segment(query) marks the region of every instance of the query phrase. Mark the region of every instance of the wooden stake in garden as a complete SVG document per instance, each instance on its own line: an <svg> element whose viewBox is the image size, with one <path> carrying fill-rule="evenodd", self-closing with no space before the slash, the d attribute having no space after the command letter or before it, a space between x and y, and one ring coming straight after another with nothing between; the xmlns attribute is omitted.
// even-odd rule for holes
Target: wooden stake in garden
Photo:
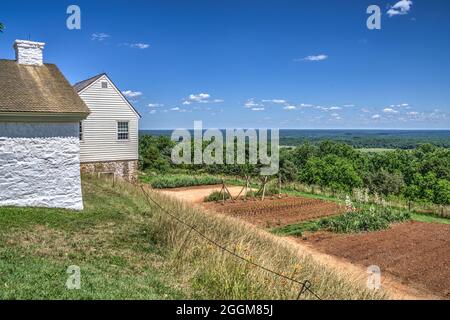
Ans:
<svg viewBox="0 0 450 320"><path fill-rule="evenodd" d="M247 194L249 189L250 181L250 177L249 175L245 175L245 180L246 180L245 184L239 193L235 198L236 201L242 193L244 190L244 196L245 200L247 198Z"/></svg>
<svg viewBox="0 0 450 320"><path fill-rule="evenodd" d="M226 194L228 194L228 198L230 198L234 203L234 200L230 192L226 186L224 181L222 178L222 186L220 192L222 195L222 203L224 206L226 198Z"/></svg>
<svg viewBox="0 0 450 320"><path fill-rule="evenodd" d="M261 179L262 186L260 188L255 195L256 196L258 196L262 191L262 195L261 200L263 201L265 197L265 195L266 187L268 182L268 178L266 175L265 177Z"/></svg>
<svg viewBox="0 0 450 320"><path fill-rule="evenodd" d="M282 197L281 193L281 189L282 183L281 176L279 173L278 178L278 198L281 199Z"/></svg>

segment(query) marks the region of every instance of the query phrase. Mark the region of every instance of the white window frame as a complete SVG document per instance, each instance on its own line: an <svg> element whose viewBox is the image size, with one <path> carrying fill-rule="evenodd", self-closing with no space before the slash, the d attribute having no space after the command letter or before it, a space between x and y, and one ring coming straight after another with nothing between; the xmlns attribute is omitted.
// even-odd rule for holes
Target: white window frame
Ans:
<svg viewBox="0 0 450 320"><path fill-rule="evenodd" d="M130 140L130 121L128 120L120 120L116 121L116 140L120 142L126 142ZM120 133L124 133L126 132L119 132L119 123L127 123L127 139L119 139L119 135Z"/></svg>

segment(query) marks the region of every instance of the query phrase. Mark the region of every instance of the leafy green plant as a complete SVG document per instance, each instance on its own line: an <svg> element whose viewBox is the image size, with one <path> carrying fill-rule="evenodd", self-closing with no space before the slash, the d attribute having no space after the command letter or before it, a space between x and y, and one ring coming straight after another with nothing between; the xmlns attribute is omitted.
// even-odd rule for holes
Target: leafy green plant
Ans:
<svg viewBox="0 0 450 320"><path fill-rule="evenodd" d="M214 191L206 197L204 198L204 202L210 202L223 200L225 197L225 200L230 199L230 195L229 194L225 192L225 193L218 191Z"/></svg>
<svg viewBox="0 0 450 320"><path fill-rule="evenodd" d="M216 177L207 175L203 176L178 175L162 175L164 176L159 176L152 179L150 183L152 187L157 189L168 188L187 187L191 186L208 185L220 184L222 181L221 179Z"/></svg>
<svg viewBox="0 0 450 320"><path fill-rule="evenodd" d="M364 209L360 211L353 212L349 212L345 214L330 218L322 219L318 222L320 229L322 229L339 233L355 233L369 231L376 231L386 229L390 226L391 223L400 222L408 220L411 218L410 213L406 211L387 208L380 208L382 209L372 210Z"/></svg>
<svg viewBox="0 0 450 320"><path fill-rule="evenodd" d="M323 230L339 233L357 233L371 231L376 231L386 229L393 223L406 221L411 219L411 215L408 211L389 208L380 208L378 209L363 209L359 211L350 212L337 216L330 217L317 220L309 221L287 226L280 228L273 229L272 232L276 234L290 236L302 236L305 231L313 232Z"/></svg>

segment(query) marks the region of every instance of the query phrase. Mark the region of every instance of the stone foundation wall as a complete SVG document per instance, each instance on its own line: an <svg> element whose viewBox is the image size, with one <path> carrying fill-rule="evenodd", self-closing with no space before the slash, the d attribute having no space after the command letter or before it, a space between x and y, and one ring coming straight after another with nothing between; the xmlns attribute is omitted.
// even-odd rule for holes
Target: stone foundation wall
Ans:
<svg viewBox="0 0 450 320"><path fill-rule="evenodd" d="M80 165L82 173L92 174L99 173L114 173L115 177L119 178L124 179L131 182L137 181L138 169L138 160L126 160L124 161L107 161L101 162L81 163Z"/></svg>

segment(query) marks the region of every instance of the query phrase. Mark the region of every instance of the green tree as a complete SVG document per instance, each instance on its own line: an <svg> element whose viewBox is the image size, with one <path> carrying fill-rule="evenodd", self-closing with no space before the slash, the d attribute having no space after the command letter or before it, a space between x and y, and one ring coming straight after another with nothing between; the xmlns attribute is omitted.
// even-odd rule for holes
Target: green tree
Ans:
<svg viewBox="0 0 450 320"><path fill-rule="evenodd" d="M386 195L391 195L389 194L398 195L401 193L405 186L402 174L398 172L394 173L389 172L383 168L374 172L368 173L367 178L366 185L372 193L376 193Z"/></svg>
<svg viewBox="0 0 450 320"><path fill-rule="evenodd" d="M450 203L450 181L446 180L440 179L437 184L435 190L434 199L434 203L439 204L445 205L449 205Z"/></svg>
<svg viewBox="0 0 450 320"><path fill-rule="evenodd" d="M165 172L169 170L171 166L171 151L174 144L168 137L162 136L155 137L153 136L146 135L139 138L139 162L141 170L154 170L160 172Z"/></svg>
<svg viewBox="0 0 450 320"><path fill-rule="evenodd" d="M0 32L3 32L4 28L3 22L2 24L0 21Z"/></svg>
<svg viewBox="0 0 450 320"><path fill-rule="evenodd" d="M298 173L298 171L294 163L287 159L280 159L280 164L279 173L282 181L285 182L290 182L294 181L297 177Z"/></svg>
<svg viewBox="0 0 450 320"><path fill-rule="evenodd" d="M306 164L304 169L300 172L299 177L301 181L310 184L315 184L324 187L329 187L335 190L350 191L354 188L358 188L362 186L362 179L358 174L350 160L333 155L329 155L320 158L318 157L311 158Z"/></svg>

